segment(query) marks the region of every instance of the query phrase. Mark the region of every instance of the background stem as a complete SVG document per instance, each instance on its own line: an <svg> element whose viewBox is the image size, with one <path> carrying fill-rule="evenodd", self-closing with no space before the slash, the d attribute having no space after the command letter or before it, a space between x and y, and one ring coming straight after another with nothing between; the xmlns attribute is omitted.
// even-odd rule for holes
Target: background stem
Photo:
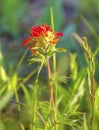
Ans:
<svg viewBox="0 0 99 130"><path fill-rule="evenodd" d="M52 29L54 31L54 11L53 11L53 6L50 7L51 27L52 27ZM55 90L54 91L55 91L55 112L56 112L56 115L57 115L57 81L54 82L54 87L55 87ZM56 73L56 53L54 53L52 58L53 58L53 72ZM58 126L57 126L57 129L58 129ZM57 117L57 116L56 117ZM57 119L56 119L57 120Z"/></svg>
<svg viewBox="0 0 99 130"><path fill-rule="evenodd" d="M91 130L93 130L93 126L94 114L94 72L92 72L92 77L91 82L92 86L91 91L91 100L92 110L91 123Z"/></svg>
<svg viewBox="0 0 99 130"><path fill-rule="evenodd" d="M18 94L16 88L14 89L15 93L15 96L18 109L19 112L21 109L19 102L19 99Z"/></svg>
<svg viewBox="0 0 99 130"><path fill-rule="evenodd" d="M34 87L32 95L32 111L33 109L32 121L31 130L36 130L36 115L37 101L37 83Z"/></svg>

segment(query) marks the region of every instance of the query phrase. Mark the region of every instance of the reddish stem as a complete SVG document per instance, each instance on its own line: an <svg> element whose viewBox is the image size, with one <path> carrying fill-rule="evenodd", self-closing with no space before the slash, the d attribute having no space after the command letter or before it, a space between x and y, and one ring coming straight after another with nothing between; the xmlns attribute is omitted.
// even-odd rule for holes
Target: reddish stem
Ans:
<svg viewBox="0 0 99 130"><path fill-rule="evenodd" d="M52 108L54 119L54 126L55 130L57 130L57 126L56 121L57 119L56 118L55 105L54 98L54 94L53 83L51 82L49 83L50 95L50 100ZM48 76L49 81L51 78L52 73L51 75L51 69L49 61L49 59L46 59L47 66Z"/></svg>

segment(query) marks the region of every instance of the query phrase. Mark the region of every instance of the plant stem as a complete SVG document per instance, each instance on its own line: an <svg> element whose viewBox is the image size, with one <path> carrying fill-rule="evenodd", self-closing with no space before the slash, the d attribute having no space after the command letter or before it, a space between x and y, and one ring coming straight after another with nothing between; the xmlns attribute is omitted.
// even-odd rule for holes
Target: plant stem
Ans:
<svg viewBox="0 0 99 130"><path fill-rule="evenodd" d="M91 95L92 100L92 104L94 105L94 71L92 74L92 92L91 90L92 96Z"/></svg>
<svg viewBox="0 0 99 130"><path fill-rule="evenodd" d="M50 9L50 13L51 21L51 25L54 32L54 18L53 11L53 7L51 5Z"/></svg>
<svg viewBox="0 0 99 130"><path fill-rule="evenodd" d="M53 83L51 81L49 84L50 96L50 100L53 113L54 123L54 130L57 130L57 126L56 121L57 121L55 108L54 95ZM51 69L48 57L46 60L47 65L48 77L49 81L51 78Z"/></svg>
<svg viewBox="0 0 99 130"><path fill-rule="evenodd" d="M90 130L93 130L94 116L94 72L95 68L93 59L92 54L91 55L89 51L88 55L89 53L88 58L90 62L89 62L91 65L91 70L90 75L91 75L90 79L91 83L91 110L92 108L91 113L90 126Z"/></svg>
<svg viewBox="0 0 99 130"><path fill-rule="evenodd" d="M51 24L52 29L54 32L54 16L53 5L52 7L51 5L50 10ZM58 81L54 82L55 90L55 110L57 116L57 106L56 108L57 104L56 105L57 97L57 82ZM55 74L56 70L56 53L54 53L53 56L53 71ZM58 125L57 128L58 130Z"/></svg>
<svg viewBox="0 0 99 130"><path fill-rule="evenodd" d="M43 61L40 67L39 67L36 79L34 85L34 87L32 95L32 102L33 100L32 105L33 114L32 119L32 124L30 129L32 130L36 130L36 126L37 114L36 116L37 110L37 97L38 85L38 81L40 72L43 66L44 62Z"/></svg>
<svg viewBox="0 0 99 130"><path fill-rule="evenodd" d="M91 86L92 86L91 91L91 100L92 110L91 123L91 130L94 128L92 128L93 126L94 114L94 72L92 72L92 73Z"/></svg>
<svg viewBox="0 0 99 130"><path fill-rule="evenodd" d="M36 97L37 93L37 86L35 85L33 90L32 99L33 103L32 101L32 108L33 112L32 121L31 130L36 130L36 114L37 100L37 95Z"/></svg>
<svg viewBox="0 0 99 130"><path fill-rule="evenodd" d="M19 99L18 94L16 88L14 90L15 94L16 102L18 106L18 111L22 110L21 109L19 102Z"/></svg>

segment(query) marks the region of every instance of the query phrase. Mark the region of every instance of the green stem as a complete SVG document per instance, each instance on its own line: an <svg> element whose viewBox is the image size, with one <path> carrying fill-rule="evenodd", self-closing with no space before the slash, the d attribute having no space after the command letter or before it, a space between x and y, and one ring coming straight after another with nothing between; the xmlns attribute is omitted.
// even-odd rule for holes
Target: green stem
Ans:
<svg viewBox="0 0 99 130"><path fill-rule="evenodd" d="M34 85L34 87L32 95L32 102L33 100L32 104L32 108L33 112L32 121L33 124L31 126L31 130L36 130L36 122L37 118L36 120L37 114L36 115L37 111L37 97L38 83L39 75L44 64L44 60L43 60L39 68L38 67L38 71L36 79Z"/></svg>
<svg viewBox="0 0 99 130"><path fill-rule="evenodd" d="M16 102L18 106L18 111L22 110L21 109L20 107L18 94L16 88L14 90L15 94Z"/></svg>
<svg viewBox="0 0 99 130"><path fill-rule="evenodd" d="M92 72L92 76L91 83L92 86L91 91L91 101L92 109L91 122L91 130L93 130L93 126L94 116L94 72Z"/></svg>
<svg viewBox="0 0 99 130"><path fill-rule="evenodd" d="M54 31L54 18L53 15L54 17L53 12L53 7L50 7L50 11L51 23L52 30ZM54 52L53 57L53 69L55 73L56 71L56 54Z"/></svg>
<svg viewBox="0 0 99 130"><path fill-rule="evenodd" d="M53 11L54 13L53 8L51 5L50 10L51 24L52 29L54 32L54 16ZM56 108L57 104L56 105L57 101L57 82L54 83L55 87L55 107L54 105L55 109L55 115L57 118L56 114L57 116L57 108L56 110L57 106ZM54 53L53 56L53 72L56 73L56 53ZM58 126L56 126L56 129L58 130ZM55 120L57 120L56 118Z"/></svg>
<svg viewBox="0 0 99 130"><path fill-rule="evenodd" d="M53 83L51 81L49 84L50 96L50 100L53 113L54 123L54 130L57 130L57 123L56 125L57 121L57 120L55 108L54 96L54 92ZM47 66L48 76L49 81L51 78L51 69L49 61L49 59L46 59Z"/></svg>
<svg viewBox="0 0 99 130"><path fill-rule="evenodd" d="M32 95L32 107L33 113L32 120L32 124L30 128L32 130L36 130L36 126L37 116L36 112L37 114L37 98L38 84L39 72L38 72L34 85L34 87Z"/></svg>
<svg viewBox="0 0 99 130"><path fill-rule="evenodd" d="M37 83L34 87L32 97L32 102L33 100L32 104L32 108L33 112L32 121L31 130L36 130L36 115L37 101Z"/></svg>
<svg viewBox="0 0 99 130"><path fill-rule="evenodd" d="M94 106L94 71L92 74L92 97L91 95L92 99L92 103Z"/></svg>
<svg viewBox="0 0 99 130"><path fill-rule="evenodd" d="M54 22L53 11L53 7L51 5L50 10L51 23L52 30L54 31Z"/></svg>

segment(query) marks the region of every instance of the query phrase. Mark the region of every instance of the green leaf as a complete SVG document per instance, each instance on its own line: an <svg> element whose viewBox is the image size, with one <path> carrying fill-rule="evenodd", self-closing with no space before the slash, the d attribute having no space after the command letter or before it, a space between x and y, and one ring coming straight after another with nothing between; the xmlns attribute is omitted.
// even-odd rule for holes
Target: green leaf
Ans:
<svg viewBox="0 0 99 130"><path fill-rule="evenodd" d="M92 128L93 126L93 130L98 130L99 126L99 88L97 88L95 92L95 96L94 109L94 120Z"/></svg>
<svg viewBox="0 0 99 130"><path fill-rule="evenodd" d="M63 48L58 48L57 47L56 52L67 52L67 50Z"/></svg>
<svg viewBox="0 0 99 130"><path fill-rule="evenodd" d="M70 65L70 74L71 72L70 76L72 80L75 80L77 78L78 74L78 69L77 58L77 54L76 53L74 54L70 53L70 62L71 60Z"/></svg>
<svg viewBox="0 0 99 130"><path fill-rule="evenodd" d="M50 114L50 104L48 102L44 101L42 102L37 103L39 104L39 108L41 113L42 114L44 119L47 120Z"/></svg>
<svg viewBox="0 0 99 130"><path fill-rule="evenodd" d="M87 75L87 70L86 69L82 69L79 73L75 81L73 81L71 87L69 87L71 92L72 92L72 95L75 96L75 94L78 92L76 91L82 91L80 89L84 87L83 85L85 81L86 73ZM82 93L83 92L81 92L81 93Z"/></svg>
<svg viewBox="0 0 99 130"><path fill-rule="evenodd" d="M34 57L28 60L29 64L37 63L41 63L42 61L42 59L37 57Z"/></svg>
<svg viewBox="0 0 99 130"><path fill-rule="evenodd" d="M83 125L84 129L85 130L90 130L88 128L86 116L87 115L83 114L84 126Z"/></svg>
<svg viewBox="0 0 99 130"><path fill-rule="evenodd" d="M25 83L37 72L38 68L33 71L30 72L32 73L30 73L23 79L21 83L23 83L21 84Z"/></svg>
<svg viewBox="0 0 99 130"><path fill-rule="evenodd" d="M21 86L22 90L23 89L25 97L25 99L29 107L31 104L31 99L30 94L26 87L26 85L25 87L22 83Z"/></svg>
<svg viewBox="0 0 99 130"><path fill-rule="evenodd" d="M3 109L9 102L13 96L14 95L14 91L9 91L5 93L5 96L4 94L0 100L0 111L3 110Z"/></svg>
<svg viewBox="0 0 99 130"><path fill-rule="evenodd" d="M19 69L19 68L21 65L28 51L28 48L22 55L19 60L18 62L15 70Z"/></svg>
<svg viewBox="0 0 99 130"><path fill-rule="evenodd" d="M6 89L7 89L5 85L3 85L0 89L0 97Z"/></svg>
<svg viewBox="0 0 99 130"><path fill-rule="evenodd" d="M6 81L7 80L7 76L4 68L2 68L4 67L0 65L0 80Z"/></svg>
<svg viewBox="0 0 99 130"><path fill-rule="evenodd" d="M8 86L7 84L8 90L13 90L17 89L18 77L15 73L11 78L9 76L8 82Z"/></svg>

